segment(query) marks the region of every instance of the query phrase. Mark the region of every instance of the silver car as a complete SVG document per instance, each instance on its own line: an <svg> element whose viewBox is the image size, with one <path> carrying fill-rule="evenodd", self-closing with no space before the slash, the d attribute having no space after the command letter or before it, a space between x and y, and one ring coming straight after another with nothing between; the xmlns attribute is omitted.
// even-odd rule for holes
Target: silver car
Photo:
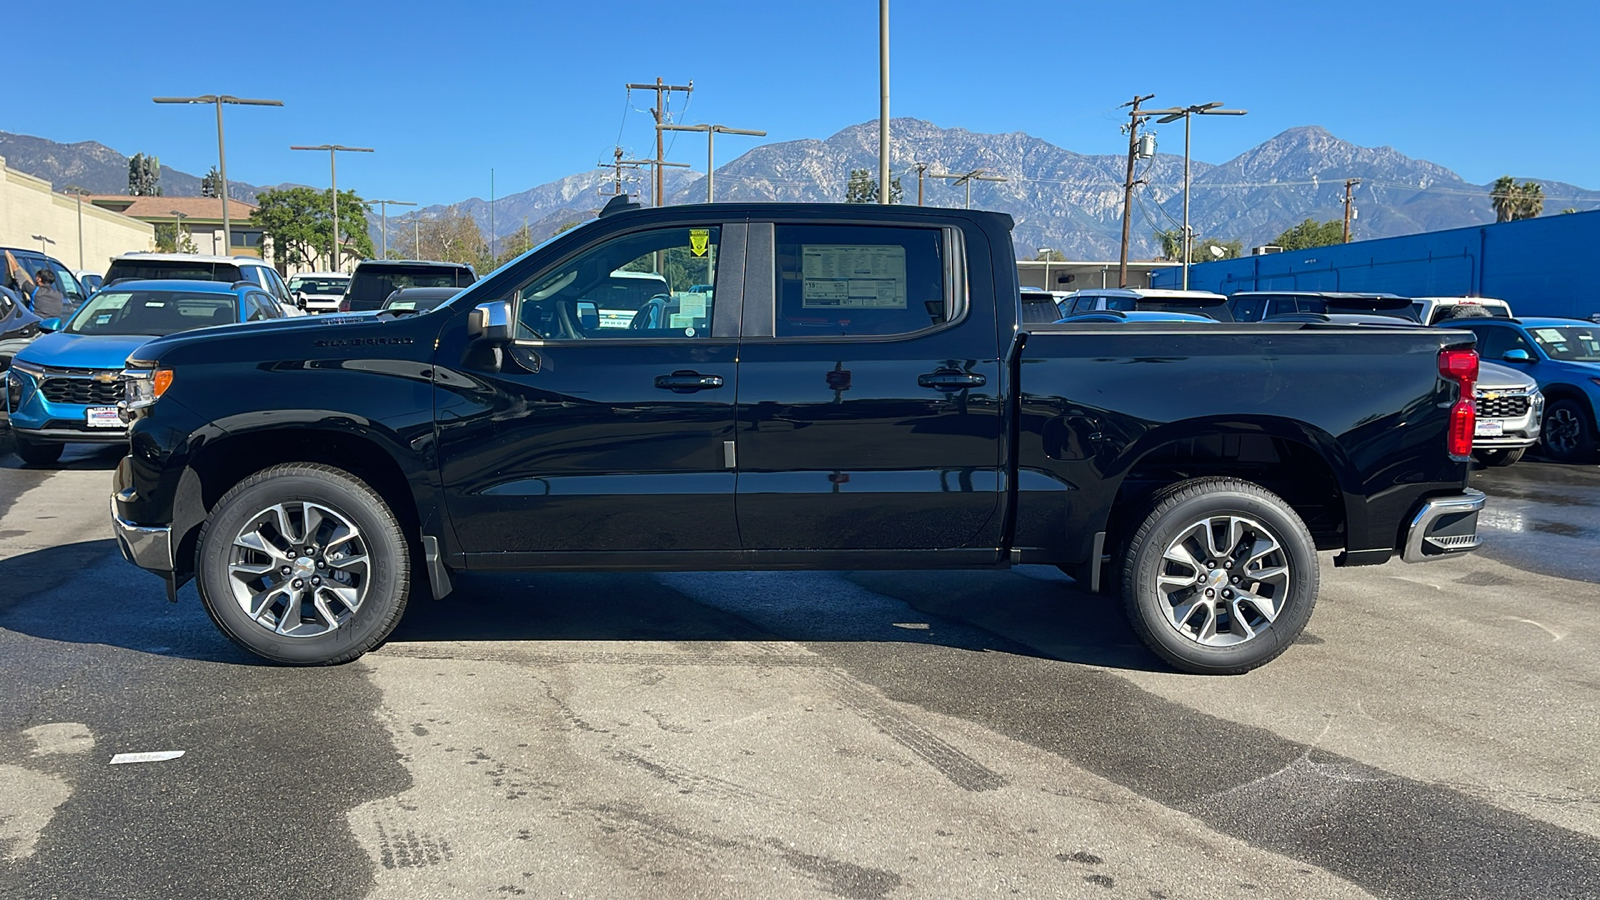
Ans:
<svg viewBox="0 0 1600 900"><path fill-rule="evenodd" d="M1525 373L1507 366L1481 361L1479 378L1475 390L1476 430L1473 446L1475 459L1488 466L1508 466L1520 460L1527 449L1538 442L1545 400L1535 381Z"/></svg>

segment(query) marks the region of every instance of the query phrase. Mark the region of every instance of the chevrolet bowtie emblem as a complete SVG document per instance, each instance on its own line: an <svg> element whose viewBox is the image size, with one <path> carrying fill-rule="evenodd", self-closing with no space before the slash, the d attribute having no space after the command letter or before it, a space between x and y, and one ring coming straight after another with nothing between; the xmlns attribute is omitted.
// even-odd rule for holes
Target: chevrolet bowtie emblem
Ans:
<svg viewBox="0 0 1600 900"><path fill-rule="evenodd" d="M116 372L102 372L94 375L93 380L102 384L109 384L117 382L121 378L120 373Z"/></svg>
<svg viewBox="0 0 1600 900"><path fill-rule="evenodd" d="M1486 400L1495 400L1500 398L1500 392L1488 391L1483 394L1483 398Z"/></svg>

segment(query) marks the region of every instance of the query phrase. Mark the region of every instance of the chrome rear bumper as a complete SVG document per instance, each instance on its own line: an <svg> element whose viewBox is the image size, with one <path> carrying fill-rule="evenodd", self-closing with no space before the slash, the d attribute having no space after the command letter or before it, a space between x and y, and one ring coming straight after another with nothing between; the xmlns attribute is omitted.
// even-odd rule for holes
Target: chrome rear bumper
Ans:
<svg viewBox="0 0 1600 900"><path fill-rule="evenodd" d="M1401 558L1412 563L1434 560L1476 549L1483 542L1477 532L1477 519L1487 497L1480 491L1466 487L1460 495L1431 499L1423 503L1409 524Z"/></svg>

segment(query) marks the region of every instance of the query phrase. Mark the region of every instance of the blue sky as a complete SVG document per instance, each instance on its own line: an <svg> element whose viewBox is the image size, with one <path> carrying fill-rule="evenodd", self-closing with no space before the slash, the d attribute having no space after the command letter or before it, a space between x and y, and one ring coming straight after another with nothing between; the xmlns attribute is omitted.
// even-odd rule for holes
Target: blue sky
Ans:
<svg viewBox="0 0 1600 900"><path fill-rule="evenodd" d="M326 183L327 155L290 152L289 144L341 143L378 149L340 158L340 183L365 195L437 203L489 195L491 167L501 197L592 166L618 143L641 156L652 150L651 95L625 95L625 82L694 82L693 98L672 97L677 120L767 130L769 138L723 137L717 145L723 163L761 142L822 137L878 115L877 3L873 0L608 2L288 3L224 4L203 23L193 5L154 12L160 37L138 37L125 2L67 2L12 14L1 129L64 141L97 140L129 155L143 150L196 175L216 162L214 118L208 107L155 106L151 96L215 93L282 99L283 109L232 107L226 111L230 177L253 183ZM1196 126L1194 157L1220 163L1293 125L1317 124L1361 146L1388 145L1482 183L1507 173L1600 188L1600 118L1592 114L1600 89L1594 41L1600 30L1600 1L1575 0L1270 3L971 2L891 0L891 113L981 132L1023 131L1079 153L1114 153L1123 148L1116 107L1138 91L1163 106L1222 100L1251 114ZM703 168L704 137L684 134L668 156ZM211 75L203 35L226 34L227 50ZM80 31L82 40L32 39L47 30Z"/></svg>

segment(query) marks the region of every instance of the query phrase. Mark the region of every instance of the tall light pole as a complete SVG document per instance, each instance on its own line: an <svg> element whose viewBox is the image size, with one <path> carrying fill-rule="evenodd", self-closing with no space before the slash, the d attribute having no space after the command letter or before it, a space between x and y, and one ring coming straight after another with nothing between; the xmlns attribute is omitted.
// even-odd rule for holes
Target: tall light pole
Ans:
<svg viewBox="0 0 1600 900"><path fill-rule="evenodd" d="M1038 253L1045 263L1043 289L1048 292L1051 288L1049 279L1051 256L1054 252L1053 248L1039 248Z"/></svg>
<svg viewBox="0 0 1600 900"><path fill-rule="evenodd" d="M1187 290L1189 286L1189 272L1192 238L1189 220L1191 122L1193 115L1222 115L1241 116L1247 114L1247 110L1221 109L1222 101L1215 101L1207 104L1147 111L1147 115L1159 115L1158 124L1163 124L1182 118L1185 124L1183 210L1182 289Z"/></svg>
<svg viewBox="0 0 1600 900"><path fill-rule="evenodd" d="M889 61L889 0L879 0L880 48L880 118L879 203L885 205L890 204L890 124L889 120L890 98Z"/></svg>
<svg viewBox="0 0 1600 900"><path fill-rule="evenodd" d="M68 185L64 188L65 192L75 195L77 220L78 242L79 270L85 269L84 256L83 223L82 212L82 197L93 193L77 185Z"/></svg>
<svg viewBox="0 0 1600 900"><path fill-rule="evenodd" d="M339 247L340 242L336 172L336 153L340 151L353 152L375 152L372 148L350 147L339 145L324 144L315 146L291 146L290 150L307 151L328 151L330 158L330 176L332 199L333 232L332 239L332 271L340 272Z"/></svg>
<svg viewBox="0 0 1600 900"><path fill-rule="evenodd" d="M40 241L41 245L41 254L49 254L46 245L53 245L57 242L42 234L31 235L32 239Z"/></svg>
<svg viewBox="0 0 1600 900"><path fill-rule="evenodd" d="M387 258L387 205L408 206L417 206L414 202L382 199L365 201L368 206L375 204L380 205L382 220L382 248L381 252L382 258Z"/></svg>
<svg viewBox="0 0 1600 900"><path fill-rule="evenodd" d="M216 113L219 155L219 165L220 195L222 202L222 210L225 250L225 255L232 252L231 235L231 225L229 211L229 192L226 171L222 108L224 104L283 107L281 100L246 99L225 95L205 95L194 97L155 97L152 102L169 104L173 103L188 104L210 103L215 105Z"/></svg>
<svg viewBox="0 0 1600 900"><path fill-rule="evenodd" d="M932 177L948 180L952 180L955 186L966 185L966 208L971 209L971 186L973 181L1006 182L1010 180L1006 177L983 174L986 170L980 169L975 169L966 173L960 174L934 174Z"/></svg>
<svg viewBox="0 0 1600 900"><path fill-rule="evenodd" d="M713 202L714 160L714 134L718 133L753 136L766 136L768 132L761 130L753 130L737 129L718 124L706 124L689 126L665 124L660 127L664 130L701 132L707 133L708 147L707 184L707 203Z"/></svg>
<svg viewBox="0 0 1600 900"><path fill-rule="evenodd" d="M176 227L175 242L175 248L181 253L182 239L184 235L183 220L188 214L175 209L169 211L175 218Z"/></svg>

